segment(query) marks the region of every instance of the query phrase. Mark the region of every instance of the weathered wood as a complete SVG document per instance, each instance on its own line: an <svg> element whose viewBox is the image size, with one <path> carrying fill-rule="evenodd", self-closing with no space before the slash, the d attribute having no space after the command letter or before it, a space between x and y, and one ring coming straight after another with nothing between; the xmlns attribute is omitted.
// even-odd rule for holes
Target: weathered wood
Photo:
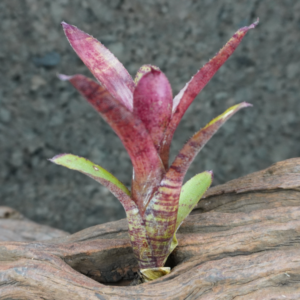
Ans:
<svg viewBox="0 0 300 300"><path fill-rule="evenodd" d="M52 239L58 237L62 237L70 234L61 230L55 229L45 225L41 225L26 219L25 217L15 210L8 207L0 206L0 241L40 241Z"/></svg>
<svg viewBox="0 0 300 300"><path fill-rule="evenodd" d="M199 203L191 216L184 223L177 234L179 244L171 256L168 264L173 267L171 274L153 282L134 286L110 286L132 279L137 269L137 263L134 258L128 238L126 221L122 220L92 227L77 233L41 242L0 242L0 299L161 299L300 299L300 158L280 162L263 171L251 174L210 189Z"/></svg>
<svg viewBox="0 0 300 300"><path fill-rule="evenodd" d="M264 170L256 172L228 182L225 184L214 187L208 190L204 196L206 198L217 195L227 193L241 193L245 192L263 190L265 191L277 189L288 189L299 190L300 175L300 171L299 158L294 158L276 163Z"/></svg>

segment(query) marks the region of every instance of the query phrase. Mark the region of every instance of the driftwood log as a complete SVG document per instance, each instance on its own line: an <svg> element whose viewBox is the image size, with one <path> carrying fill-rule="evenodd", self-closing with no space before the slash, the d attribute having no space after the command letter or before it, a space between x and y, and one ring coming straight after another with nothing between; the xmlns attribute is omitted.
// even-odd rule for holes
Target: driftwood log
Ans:
<svg viewBox="0 0 300 300"><path fill-rule="evenodd" d="M0 242L0 299L53 299L57 300L110 299L229 299L239 300L244 299L300 299L300 158L294 158L273 165L267 169L257 172L210 189L181 227L178 236L179 244L167 263L173 268L170 274L155 281L135 286L126 286L134 277L138 267L132 252L127 232L127 222L123 220L92 227L71 235L18 218L12 219L4 216L7 208L0 209L0 234L3 242ZM12 232L10 241L8 241L8 229ZM17 216L16 212L10 214Z"/></svg>

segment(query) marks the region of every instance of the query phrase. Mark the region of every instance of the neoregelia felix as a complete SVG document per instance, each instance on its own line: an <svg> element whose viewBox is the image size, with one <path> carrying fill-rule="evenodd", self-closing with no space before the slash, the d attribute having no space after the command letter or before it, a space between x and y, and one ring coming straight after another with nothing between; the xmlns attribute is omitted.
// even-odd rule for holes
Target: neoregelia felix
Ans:
<svg viewBox="0 0 300 300"><path fill-rule="evenodd" d="M244 102L230 108L209 123L190 138L179 153L169 168L168 164L170 144L175 130L188 107L217 71L235 50L249 29L253 28L257 25L258 21L249 26L239 29L218 53L196 73L173 100L171 86L165 76L157 67L150 65L141 66L134 81L125 68L107 48L94 38L74 26L62 23L63 28L68 39L74 50L94 75L98 82L81 75L68 76L60 75L61 80L68 80L99 113L106 120L121 140L129 155L133 166L132 186L130 191L116 178L106 170L84 158L69 154L60 154L50 160L55 163L82 172L105 186L118 198L126 211L132 247L142 273L147 269L163 268L167 258L177 245L176 232L184 219L190 212L211 184L213 175L212 171L206 171L195 176L182 186L184 177L192 161L205 144L226 121L239 110L250 105Z"/></svg>

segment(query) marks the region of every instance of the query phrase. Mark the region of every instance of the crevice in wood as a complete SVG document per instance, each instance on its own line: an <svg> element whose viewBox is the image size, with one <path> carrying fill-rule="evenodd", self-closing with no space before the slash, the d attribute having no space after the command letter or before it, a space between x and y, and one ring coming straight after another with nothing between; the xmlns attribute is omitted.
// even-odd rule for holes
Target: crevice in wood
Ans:
<svg viewBox="0 0 300 300"><path fill-rule="evenodd" d="M41 226L25 219L16 212L11 214L15 219L5 219L5 209L0 208L0 249L0 299L47 299L51 300L70 299L74 300L93 299L223 299L280 299L277 295L284 295L286 299L300 299L300 159L295 158L276 164L265 170L251 174L210 189L181 227L177 235L179 244L166 263L173 268L171 273L153 282L132 286L127 286L136 275L139 267L133 255L128 236L126 219L92 227L71 235ZM12 239L8 241L10 231Z"/></svg>

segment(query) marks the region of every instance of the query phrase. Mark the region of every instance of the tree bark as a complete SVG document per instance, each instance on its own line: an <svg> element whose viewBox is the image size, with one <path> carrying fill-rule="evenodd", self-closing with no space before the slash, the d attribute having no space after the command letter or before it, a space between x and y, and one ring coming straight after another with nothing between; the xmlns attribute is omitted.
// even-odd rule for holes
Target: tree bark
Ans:
<svg viewBox="0 0 300 300"><path fill-rule="evenodd" d="M17 241L0 241L0 299L47 299L51 300L70 299L74 300L93 299L206 299L300 299L300 158L294 158L276 164L265 170L251 174L210 189L181 227L177 235L179 245L172 254L167 264L172 267L171 273L155 281L135 286L123 286L133 279L138 269L137 263L133 255L128 236L126 219L92 227L71 235L63 232L45 231L46 236L58 234L55 238L42 241L42 232L39 236L40 241L34 241L34 228L30 241L18 238L17 233L11 237ZM26 220L14 220L16 228L24 229ZM0 222L0 236L5 222L11 227L12 219L2 220Z"/></svg>

